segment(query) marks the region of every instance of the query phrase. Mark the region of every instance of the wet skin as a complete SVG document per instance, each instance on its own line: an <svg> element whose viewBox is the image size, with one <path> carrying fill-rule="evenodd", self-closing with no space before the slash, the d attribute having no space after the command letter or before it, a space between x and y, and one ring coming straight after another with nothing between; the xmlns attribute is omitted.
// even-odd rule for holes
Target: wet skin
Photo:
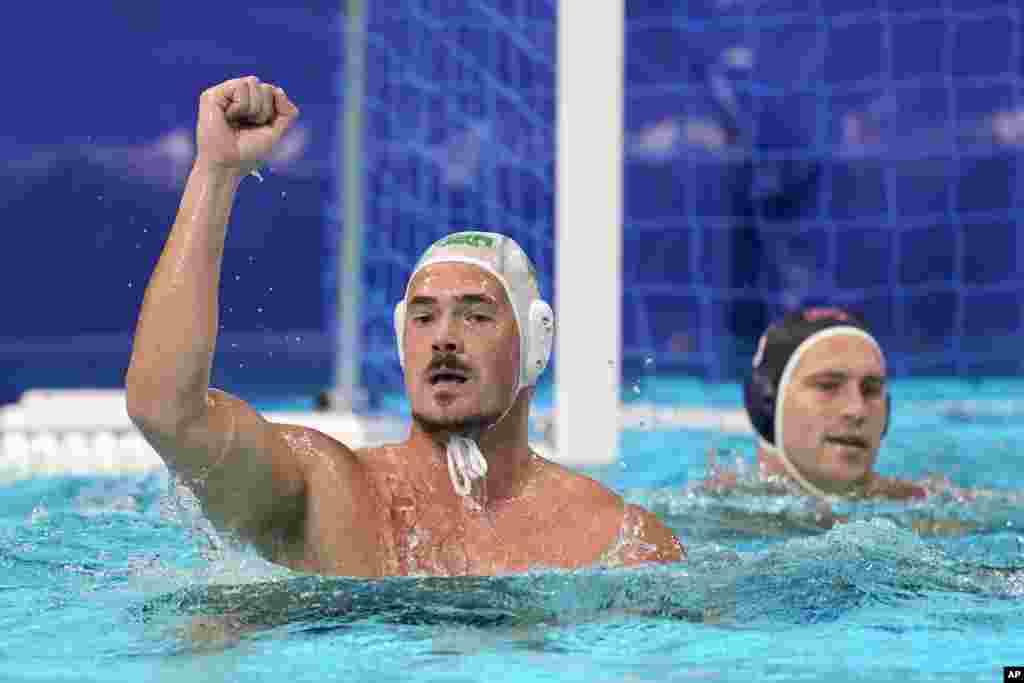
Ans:
<svg viewBox="0 0 1024 683"><path fill-rule="evenodd" d="M599 483L535 455L528 446L527 423L532 388L522 389L509 405L518 380L520 350L515 318L501 284L484 270L462 264L436 264L421 271L410 287L404 337L406 382L414 417L408 440L385 447L352 451L325 434L299 427L277 427L289 453L301 463L305 485L302 519L291 528L251 536L265 557L294 568L321 573L378 576L412 574L447 575L519 572L542 567L573 569L598 564L618 565L676 561L685 557L681 544L657 517L624 501ZM447 435L467 432L475 434L488 464L487 478L474 484L471 496L458 496L450 482L445 453Z"/></svg>
<svg viewBox="0 0 1024 683"><path fill-rule="evenodd" d="M270 423L246 402L209 386L219 326L221 269L229 218L243 177L262 166L300 113L281 88L252 76L223 82L205 90L199 99L196 158L163 251L146 288L126 379L126 409L132 421L169 467L196 494L208 519L220 530L235 533L273 561L304 571L346 575L497 573L542 566L572 568L603 562L675 561L684 555L678 540L654 516L624 504L621 498L596 482L534 456L527 441L530 388L514 392L519 379L519 338L513 313L501 285L484 271L449 263L426 267L412 283L404 332L406 384L415 418L407 440L387 448L355 451L331 437L308 428ZM488 464L487 476L464 498L456 494L448 477L444 443L451 432L475 438Z"/></svg>
<svg viewBox="0 0 1024 683"><path fill-rule="evenodd" d="M493 501L484 506L458 496L452 489L445 464L438 458L423 459L405 444L355 452L363 468L373 503L365 522L376 529L375 565L366 575L492 575L546 567L572 569L600 564L619 565L680 560L683 556L680 544L658 520L636 506L628 506L602 486L539 457L532 458L527 483L516 497ZM306 522L301 542L264 550L286 566L322 573L350 573L337 570L348 563L347 534L337 528L332 511L338 486L344 482L332 477L328 443L308 439L309 434L299 432L293 437L317 453L311 458L320 461L310 494L314 512Z"/></svg>
<svg viewBox="0 0 1024 683"><path fill-rule="evenodd" d="M479 427L495 423L509 407L517 388L520 363L520 342L514 312L502 286L492 275L477 267L461 263L438 263L423 268L411 282L408 292L403 347L405 351L405 382L416 424L425 431L436 433L435 440L453 429L461 432L475 425ZM519 448L513 455L521 458L526 454Z"/></svg>

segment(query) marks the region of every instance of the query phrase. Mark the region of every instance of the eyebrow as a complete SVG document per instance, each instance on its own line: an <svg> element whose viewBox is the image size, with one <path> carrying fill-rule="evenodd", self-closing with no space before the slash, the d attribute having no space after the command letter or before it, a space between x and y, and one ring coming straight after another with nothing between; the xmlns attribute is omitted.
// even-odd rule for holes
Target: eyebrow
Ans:
<svg viewBox="0 0 1024 683"><path fill-rule="evenodd" d="M824 370L809 374L806 378L810 380L829 379L846 379L850 377L851 373L841 370ZM883 383L887 381L885 375L873 374L866 374L862 379L875 381Z"/></svg>
<svg viewBox="0 0 1024 683"><path fill-rule="evenodd" d="M494 298L484 294L474 294L465 294L455 297L457 303L464 305L470 305L485 304L493 306L497 306L498 302ZM430 306L438 304L438 298L422 295L418 295L409 300L408 306Z"/></svg>

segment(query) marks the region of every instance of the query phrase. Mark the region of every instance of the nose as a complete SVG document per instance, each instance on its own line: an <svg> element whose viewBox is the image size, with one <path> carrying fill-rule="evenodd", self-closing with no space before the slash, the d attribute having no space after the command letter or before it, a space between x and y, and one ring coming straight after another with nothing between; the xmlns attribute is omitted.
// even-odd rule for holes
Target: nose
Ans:
<svg viewBox="0 0 1024 683"><path fill-rule="evenodd" d="M441 316L434 330L434 337L432 341L432 350L438 354L454 354L461 353L464 349L461 331L459 326L454 316L445 314Z"/></svg>
<svg viewBox="0 0 1024 683"><path fill-rule="evenodd" d="M866 420L868 413L868 402L860 387L854 383L850 383L846 388L844 392L842 406L842 414L843 418L853 423L858 425L862 423Z"/></svg>

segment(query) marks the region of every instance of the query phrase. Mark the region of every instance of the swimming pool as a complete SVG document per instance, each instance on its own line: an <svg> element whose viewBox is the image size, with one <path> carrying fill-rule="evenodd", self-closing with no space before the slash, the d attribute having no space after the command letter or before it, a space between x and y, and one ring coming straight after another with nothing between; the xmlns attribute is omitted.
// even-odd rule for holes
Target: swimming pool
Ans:
<svg viewBox="0 0 1024 683"><path fill-rule="evenodd" d="M655 681L848 680L859 681L1002 680L1002 666L1024 664L1024 384L1010 381L977 383L897 381L894 422L882 454L882 471L920 476L945 471L957 485L991 489L993 494L968 503L952 489L924 503L846 505L851 521L826 531L808 523L815 511L805 501L756 495L716 496L686 488L704 475L709 451L729 467L737 455L749 461L753 450L746 436L650 427L623 433L621 463L590 473L657 512L681 535L692 557L685 565L628 570L548 571L498 578L408 578L368 581L304 576L284 571L218 539L162 472L119 478L81 477L25 480L4 485L0 535L0 678L8 680L157 681ZM651 404L679 401L737 407L737 388L645 379L635 397ZM916 520L952 519L973 530L965 534L920 536L909 529Z"/></svg>

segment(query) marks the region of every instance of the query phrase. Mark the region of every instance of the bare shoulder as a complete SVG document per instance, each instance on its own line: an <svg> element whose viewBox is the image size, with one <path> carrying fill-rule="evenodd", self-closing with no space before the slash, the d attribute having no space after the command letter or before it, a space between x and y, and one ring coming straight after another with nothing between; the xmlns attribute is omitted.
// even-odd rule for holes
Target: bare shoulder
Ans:
<svg viewBox="0 0 1024 683"><path fill-rule="evenodd" d="M291 424L280 423L275 425L277 432L301 466L307 479L344 477L345 478L370 479L377 470L386 469L394 459L387 447L354 449L332 436L313 428Z"/></svg>
<svg viewBox="0 0 1024 683"><path fill-rule="evenodd" d="M277 560L294 568L319 573L361 576L380 576L386 561L386 549L380 540L388 528L383 509L384 497L365 452L353 449L332 436L312 428L287 424L275 424L276 430L302 468L306 484L304 506L299 526L291 530L288 547L271 548L269 554Z"/></svg>
<svg viewBox="0 0 1024 683"><path fill-rule="evenodd" d="M598 513L612 513L621 515L623 500L604 485L588 476L546 459L537 457L536 462L540 463L540 476L536 478L541 482L545 496L550 496L566 505L585 508Z"/></svg>
<svg viewBox="0 0 1024 683"><path fill-rule="evenodd" d="M377 498L379 502L386 501L397 489L401 489L408 476L408 462L399 444L388 444L370 447L352 448L329 435L314 429L292 425L280 425L281 434L297 458L302 461L308 478L323 481L336 481L341 478L357 479L361 489Z"/></svg>
<svg viewBox="0 0 1024 683"><path fill-rule="evenodd" d="M623 525L625 546L628 550L626 563L657 562L674 562L686 559L686 552L681 542L664 522L653 513L635 504L627 504Z"/></svg>
<svg viewBox="0 0 1024 683"><path fill-rule="evenodd" d="M284 423L274 423L275 430L287 445L291 452L307 466L315 465L322 462L331 462L338 459L347 460L355 460L355 455L354 451L337 439L316 429L300 425Z"/></svg>
<svg viewBox="0 0 1024 683"><path fill-rule="evenodd" d="M649 562L671 562L685 559L685 552L682 545L670 529L653 513L637 505L626 503L620 496L592 478L549 461L544 461L550 486L549 494L558 495L565 506L574 508L573 513L577 514L583 513L591 520L600 520L602 527L613 527L616 531L614 540L607 548L604 559L614 564L627 565Z"/></svg>
<svg viewBox="0 0 1024 683"><path fill-rule="evenodd" d="M886 498L896 500L917 500L927 498L928 490L915 482L876 475L872 480L867 489L867 497L873 497Z"/></svg>

